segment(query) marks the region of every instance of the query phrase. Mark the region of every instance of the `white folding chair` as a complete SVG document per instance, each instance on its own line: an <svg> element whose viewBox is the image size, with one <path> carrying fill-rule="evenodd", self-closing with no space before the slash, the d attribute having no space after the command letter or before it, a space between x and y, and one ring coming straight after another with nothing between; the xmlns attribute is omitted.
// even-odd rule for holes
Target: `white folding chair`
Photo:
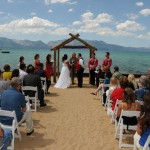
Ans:
<svg viewBox="0 0 150 150"><path fill-rule="evenodd" d="M9 117L13 118L13 120L12 125L6 125L1 123L1 127L5 129L6 127L6 129L10 129L12 132L13 138L10 145L7 149L12 150L14 150L14 138L19 138L20 142L21 140L21 134L19 129L18 122L17 120L15 111L12 111L0 110L0 116Z"/></svg>
<svg viewBox="0 0 150 150"><path fill-rule="evenodd" d="M38 93L37 87L29 86L22 86L22 91L25 96L25 91L31 91L35 92L35 95L32 97L29 96L29 100L31 100L32 104L31 105L35 108L31 108L31 112L32 111L36 112L37 110L37 106L39 106L40 102L39 104Z"/></svg>
<svg viewBox="0 0 150 150"><path fill-rule="evenodd" d="M31 110L31 105L29 100L29 96L27 95L26 97L25 95L26 105L27 110Z"/></svg>
<svg viewBox="0 0 150 150"><path fill-rule="evenodd" d="M122 110L119 120L116 130L115 134L115 138L117 138L119 135L119 148L126 147L132 147L135 145L131 144L124 144L122 143L123 137L133 137L133 135L131 134L123 134L123 131L127 129L127 125L123 124L123 118L121 118L125 116L128 117L132 117L134 116L138 118L140 115L140 111L124 111ZM136 131L137 129L137 125L129 125L128 128L128 130L131 130ZM120 132L118 135L118 130L120 130Z"/></svg>
<svg viewBox="0 0 150 150"><path fill-rule="evenodd" d="M142 150L150 150L150 146L149 148L150 142L150 135L149 135L146 141Z"/></svg>
<svg viewBox="0 0 150 150"><path fill-rule="evenodd" d="M144 103L144 101L141 101L137 100L135 101L138 102L142 107Z"/></svg>
<svg viewBox="0 0 150 150"><path fill-rule="evenodd" d="M100 91L100 98L102 102L102 104L104 104L103 95L105 91L105 88L109 87L108 88L110 87L110 84L103 84L103 85Z"/></svg>
<svg viewBox="0 0 150 150"><path fill-rule="evenodd" d="M116 117L116 112L117 114L119 104L123 101L121 100L119 100L117 99L114 109L112 112L111 116L111 120L110 123L116 122L115 123L115 128L117 124Z"/></svg>
<svg viewBox="0 0 150 150"><path fill-rule="evenodd" d="M45 95L47 92L47 88L46 77L41 77L41 80L42 88L44 92Z"/></svg>

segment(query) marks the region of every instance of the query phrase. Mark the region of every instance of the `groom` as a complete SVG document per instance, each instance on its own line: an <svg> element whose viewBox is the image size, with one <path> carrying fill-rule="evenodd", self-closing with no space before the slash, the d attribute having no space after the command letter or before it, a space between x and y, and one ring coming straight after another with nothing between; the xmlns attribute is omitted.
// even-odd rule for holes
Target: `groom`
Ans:
<svg viewBox="0 0 150 150"><path fill-rule="evenodd" d="M77 76L78 82L78 87L82 88L83 80L84 64L83 59L81 53L78 54L78 59L76 65Z"/></svg>

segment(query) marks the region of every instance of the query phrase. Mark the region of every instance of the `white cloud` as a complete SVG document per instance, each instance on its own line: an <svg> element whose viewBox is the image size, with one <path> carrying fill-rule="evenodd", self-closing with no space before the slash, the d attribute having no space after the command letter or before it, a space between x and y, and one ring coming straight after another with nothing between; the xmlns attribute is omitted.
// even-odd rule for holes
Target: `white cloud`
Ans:
<svg viewBox="0 0 150 150"><path fill-rule="evenodd" d="M139 16L136 14L134 14L130 13L132 14L127 14L127 16L128 16L130 20L136 20Z"/></svg>
<svg viewBox="0 0 150 150"><path fill-rule="evenodd" d="M96 18L96 20L100 23L106 23L114 21L113 20L112 16L106 13L101 13L103 14L99 14Z"/></svg>
<svg viewBox="0 0 150 150"><path fill-rule="evenodd" d="M139 13L144 16L146 16L150 15L150 9L144 9L139 12Z"/></svg>
<svg viewBox="0 0 150 150"><path fill-rule="evenodd" d="M93 13L89 12L87 12L81 15L81 16L83 20L87 20L92 19L93 15Z"/></svg>
<svg viewBox="0 0 150 150"><path fill-rule="evenodd" d="M142 6L145 4L142 2L136 2L136 5L141 7Z"/></svg>
<svg viewBox="0 0 150 150"><path fill-rule="evenodd" d="M75 2L69 2L70 5L74 5L77 4L77 1L73 1Z"/></svg>
<svg viewBox="0 0 150 150"><path fill-rule="evenodd" d="M0 15L4 14L4 12L0 12Z"/></svg>
<svg viewBox="0 0 150 150"><path fill-rule="evenodd" d="M78 21L74 21L73 24L74 26L78 26L82 24L82 22Z"/></svg>
<svg viewBox="0 0 150 150"><path fill-rule="evenodd" d="M52 13L53 11L54 10L50 9L49 8L48 13Z"/></svg>
<svg viewBox="0 0 150 150"><path fill-rule="evenodd" d="M14 3L14 1L12 0L8 0L8 3Z"/></svg>
<svg viewBox="0 0 150 150"><path fill-rule="evenodd" d="M45 0L45 4L48 5L51 3L53 4L56 3L65 3L71 1L69 0Z"/></svg>
<svg viewBox="0 0 150 150"><path fill-rule="evenodd" d="M68 8L68 12L73 12L74 11L71 7L69 10Z"/></svg>
<svg viewBox="0 0 150 150"><path fill-rule="evenodd" d="M36 17L34 17L30 19L18 19L14 20L7 24L0 25L0 32L12 33L31 34L33 33L40 34L46 33L51 30L56 29L54 28L59 27L59 25L53 22L51 22L47 20Z"/></svg>
<svg viewBox="0 0 150 150"><path fill-rule="evenodd" d="M35 12L31 12L31 16L36 16L36 13Z"/></svg>
<svg viewBox="0 0 150 150"><path fill-rule="evenodd" d="M150 40L150 32L149 32L145 34L141 34L137 36L137 38L142 39Z"/></svg>
<svg viewBox="0 0 150 150"><path fill-rule="evenodd" d="M67 34L72 32L73 31L69 28L65 27L60 27L56 29L50 32L52 33L49 34L60 35L69 35Z"/></svg>
<svg viewBox="0 0 150 150"><path fill-rule="evenodd" d="M144 30L145 28L145 27L138 23L134 21L126 20L128 21L126 21L123 23L118 24L116 27L119 31L120 30L133 31Z"/></svg>

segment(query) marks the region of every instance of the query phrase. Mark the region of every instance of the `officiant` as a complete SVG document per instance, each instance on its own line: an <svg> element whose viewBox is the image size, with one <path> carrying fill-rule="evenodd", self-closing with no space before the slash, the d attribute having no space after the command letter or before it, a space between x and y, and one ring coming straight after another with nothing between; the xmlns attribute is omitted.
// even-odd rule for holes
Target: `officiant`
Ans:
<svg viewBox="0 0 150 150"><path fill-rule="evenodd" d="M76 53L73 53L71 58L70 59L69 64L70 62L70 66L71 78L72 84L74 84L74 80L76 71L76 65L78 58L77 60Z"/></svg>

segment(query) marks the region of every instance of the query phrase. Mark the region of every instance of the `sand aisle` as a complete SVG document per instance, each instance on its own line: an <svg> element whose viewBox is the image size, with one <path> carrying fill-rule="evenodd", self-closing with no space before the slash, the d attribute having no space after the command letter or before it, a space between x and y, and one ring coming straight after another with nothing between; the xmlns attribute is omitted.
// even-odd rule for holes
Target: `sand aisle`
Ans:
<svg viewBox="0 0 150 150"><path fill-rule="evenodd" d="M25 134L25 128L21 126L21 132L23 140L20 142L17 140L15 140L15 149L18 150L78 150L119 150L118 145L118 140L114 140L114 125L110 124L110 116L107 116L97 96L90 95L90 92L93 91L93 87L89 87L87 84L83 88L79 88L75 86L73 86L65 90L52 88L50 90L51 94L45 98L48 105L46 108L39 108L37 113L33 113L33 117L35 129L35 131L33 135L28 138ZM129 148L124 149L129 150Z"/></svg>

